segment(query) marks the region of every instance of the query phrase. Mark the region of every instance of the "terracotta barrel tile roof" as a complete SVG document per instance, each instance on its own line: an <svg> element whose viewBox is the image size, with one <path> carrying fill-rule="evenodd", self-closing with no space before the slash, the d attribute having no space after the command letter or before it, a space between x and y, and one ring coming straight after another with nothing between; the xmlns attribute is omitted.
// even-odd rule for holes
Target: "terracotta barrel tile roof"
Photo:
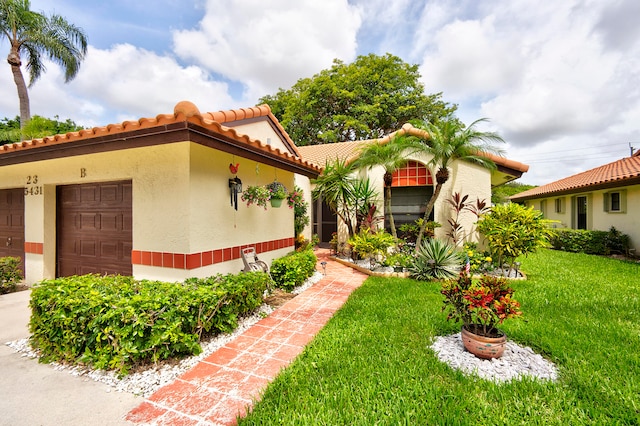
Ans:
<svg viewBox="0 0 640 426"><path fill-rule="evenodd" d="M82 130L61 135L48 136L43 138L11 144L0 145L0 160L7 154L40 148L45 146L60 145L69 146L71 143L118 135L124 133L160 127L159 132L167 131L167 126L179 123L192 123L251 148L256 151L281 159L314 174L318 174L320 170L318 166L301 158L295 145L271 111L268 105L202 114L193 103L186 101L180 101L174 108L174 114L161 114L153 118L141 118L136 121L130 121ZM232 127L223 124L260 117L266 117L282 136L288 146L295 154L275 148L238 131Z"/></svg>
<svg viewBox="0 0 640 426"><path fill-rule="evenodd" d="M324 166L327 161L331 161L337 158L350 162L355 160L360 149L364 146L371 143L388 143L394 136L407 135L415 136L424 139L429 139L429 134L425 130L419 129L406 122L399 131L397 131L378 139L335 143L297 147L302 156L320 166ZM528 172L529 166L525 164L488 153L480 153L495 162L497 165L516 170L521 173Z"/></svg>
<svg viewBox="0 0 640 426"><path fill-rule="evenodd" d="M570 193L581 192L587 190L617 187L640 183L640 157L637 152L632 157L624 158L608 164L552 182L548 184L537 187L512 196L510 200L518 201L535 198L542 196L555 194L560 195Z"/></svg>

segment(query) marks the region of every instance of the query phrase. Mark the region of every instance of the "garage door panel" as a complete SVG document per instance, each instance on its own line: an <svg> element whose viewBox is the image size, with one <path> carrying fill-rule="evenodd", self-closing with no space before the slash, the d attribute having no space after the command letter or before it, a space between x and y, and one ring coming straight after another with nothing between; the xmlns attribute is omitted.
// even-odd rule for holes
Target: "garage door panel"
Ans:
<svg viewBox="0 0 640 426"><path fill-rule="evenodd" d="M118 190L118 186L112 185L105 185L100 188L100 198L101 202L106 203L111 205L118 204L122 203L122 198L120 195L121 191Z"/></svg>
<svg viewBox="0 0 640 426"><path fill-rule="evenodd" d="M59 187L58 236L58 276L65 276L91 273L132 275L131 259L132 239L132 215L131 182L124 181Z"/></svg>
<svg viewBox="0 0 640 426"><path fill-rule="evenodd" d="M121 254L123 250L119 250L120 244L115 244L112 242L104 242L100 244L100 256L104 259L110 258L113 259L117 259Z"/></svg>
<svg viewBox="0 0 640 426"><path fill-rule="evenodd" d="M101 213L99 220L99 226L101 231L118 231L122 230L122 219L123 215L119 213Z"/></svg>
<svg viewBox="0 0 640 426"><path fill-rule="evenodd" d="M97 253L96 250L96 241L90 240L79 240L77 246L81 247L79 255L84 258L88 257L95 258Z"/></svg>
<svg viewBox="0 0 640 426"><path fill-rule="evenodd" d="M21 268L24 272L24 189L22 188L0 190L0 257L12 256L21 258Z"/></svg>
<svg viewBox="0 0 640 426"><path fill-rule="evenodd" d="M95 213L79 213L79 221L74 220L74 223L78 222L80 225L78 230L77 228L77 232L83 233L88 232L95 232L100 229L99 219L99 215Z"/></svg>

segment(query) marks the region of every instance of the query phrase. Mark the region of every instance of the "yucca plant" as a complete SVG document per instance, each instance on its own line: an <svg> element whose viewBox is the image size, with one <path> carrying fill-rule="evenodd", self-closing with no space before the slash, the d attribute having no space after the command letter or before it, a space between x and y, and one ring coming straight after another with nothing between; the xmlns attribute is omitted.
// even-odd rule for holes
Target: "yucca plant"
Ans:
<svg viewBox="0 0 640 426"><path fill-rule="evenodd" d="M461 262L460 256L452 244L433 238L423 242L417 251L415 260L409 269L412 278L425 281L435 279L449 279L457 276L460 270Z"/></svg>

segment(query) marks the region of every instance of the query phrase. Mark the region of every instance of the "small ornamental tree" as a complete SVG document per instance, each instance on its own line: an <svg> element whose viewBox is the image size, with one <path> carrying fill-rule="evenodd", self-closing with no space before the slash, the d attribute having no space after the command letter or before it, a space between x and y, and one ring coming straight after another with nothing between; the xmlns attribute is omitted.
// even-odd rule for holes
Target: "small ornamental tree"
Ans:
<svg viewBox="0 0 640 426"><path fill-rule="evenodd" d="M533 253L538 249L549 245L549 240L554 232L549 225L555 221L544 219L542 212L513 203L494 206L489 213L482 215L477 224L478 231L487 239L492 256L500 266L507 262L512 268L516 257Z"/></svg>

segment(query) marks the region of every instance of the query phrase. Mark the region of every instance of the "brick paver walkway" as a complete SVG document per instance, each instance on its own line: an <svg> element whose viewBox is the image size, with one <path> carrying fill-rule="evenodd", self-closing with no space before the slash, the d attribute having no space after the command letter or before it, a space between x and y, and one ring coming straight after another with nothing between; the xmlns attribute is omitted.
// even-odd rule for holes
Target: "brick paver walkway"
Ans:
<svg viewBox="0 0 640 426"><path fill-rule="evenodd" d="M149 425L235 425L237 415L245 415L254 400L259 399L262 391L271 380L296 357L343 304L354 290L359 287L367 276L348 267L328 259L329 250L319 249L316 253L318 257L317 270L322 271L321 262L326 261L326 274L321 281L289 301L185 373L174 382L159 389L127 415L126 419L133 423Z"/></svg>

